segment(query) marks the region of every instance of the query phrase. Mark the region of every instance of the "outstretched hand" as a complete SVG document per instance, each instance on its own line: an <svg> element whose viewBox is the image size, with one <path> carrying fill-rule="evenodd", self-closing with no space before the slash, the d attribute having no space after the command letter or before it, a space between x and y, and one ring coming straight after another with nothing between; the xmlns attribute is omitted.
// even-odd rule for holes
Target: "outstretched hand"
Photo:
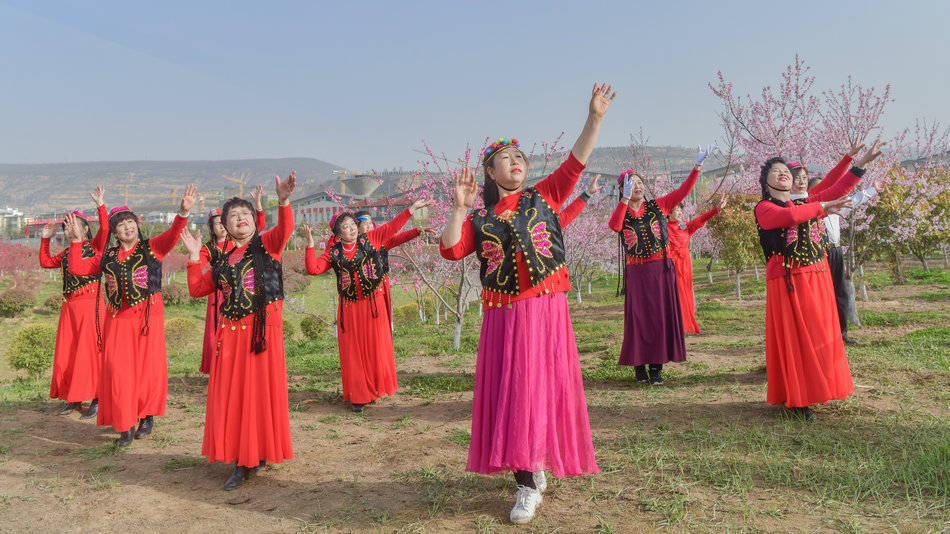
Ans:
<svg viewBox="0 0 950 534"><path fill-rule="evenodd" d="M864 142L856 141L852 145L846 155L854 159L865 147Z"/></svg>
<svg viewBox="0 0 950 534"><path fill-rule="evenodd" d="M72 214L67 214L64 220L64 232L67 239L73 243L80 243L83 239L78 215Z"/></svg>
<svg viewBox="0 0 950 534"><path fill-rule="evenodd" d="M863 154L854 160L854 165L860 169L864 169L866 165L870 163L882 154L881 147L887 143L879 139Z"/></svg>
<svg viewBox="0 0 950 534"><path fill-rule="evenodd" d="M726 195L722 195L719 199L717 206L717 207L721 212L725 208L728 202L728 198Z"/></svg>
<svg viewBox="0 0 950 534"><path fill-rule="evenodd" d="M420 227L422 228L418 228L420 235L424 234L428 234L432 235L436 234L436 231L431 227Z"/></svg>
<svg viewBox="0 0 950 534"><path fill-rule="evenodd" d="M90 196L94 202L97 208L98 207L104 204L104 194L105 190L101 186L97 186L95 192L90 192Z"/></svg>
<svg viewBox="0 0 950 534"><path fill-rule="evenodd" d="M184 228L181 234L181 240L188 252L191 261L198 261L200 257L200 253L202 245L200 228L197 230L194 236L190 233L188 229Z"/></svg>
<svg viewBox="0 0 950 534"><path fill-rule="evenodd" d="M716 145L710 145L704 150L702 146L698 146L698 152L696 157L695 166L701 166L705 159L719 149Z"/></svg>
<svg viewBox="0 0 950 534"><path fill-rule="evenodd" d="M479 188L475 178L476 171L467 167L463 167L460 174L456 180L454 191L454 207L459 208L470 209L474 203Z"/></svg>
<svg viewBox="0 0 950 534"><path fill-rule="evenodd" d="M590 185L588 187L585 191L589 197L591 197L602 189L606 185L598 183L601 178L601 174L596 174L591 181Z"/></svg>
<svg viewBox="0 0 950 534"><path fill-rule="evenodd" d="M616 92L612 92L613 88L605 83L599 86L595 83L592 90L592 95L589 106L589 114L602 119L612 101L616 96Z"/></svg>
<svg viewBox="0 0 950 534"><path fill-rule="evenodd" d="M55 223L51 222L47 222L43 227L41 233L41 237L44 239L48 239L52 237L55 233Z"/></svg>
<svg viewBox="0 0 950 534"><path fill-rule="evenodd" d="M429 199L421 198L423 199L418 199L412 203L412 204L409 208L410 214L414 214L418 210L429 206L433 204L433 200Z"/></svg>
<svg viewBox="0 0 950 534"><path fill-rule="evenodd" d="M307 239L307 247L314 247L314 241L312 235L312 228L309 222L304 221L301 225Z"/></svg>
<svg viewBox="0 0 950 534"><path fill-rule="evenodd" d="M260 212L263 208L262 202L263 192L263 186L259 183L254 190L250 194L250 195L254 201L255 209Z"/></svg>
<svg viewBox="0 0 950 534"><path fill-rule="evenodd" d="M296 184L296 171L294 171L283 181L280 180L279 176L275 176L276 186L276 190L279 205L284 206L289 205L289 199L295 188Z"/></svg>
<svg viewBox="0 0 950 534"><path fill-rule="evenodd" d="M853 207L852 200L850 197L845 196L833 201L821 202L822 207L826 213L841 216Z"/></svg>
<svg viewBox="0 0 950 534"><path fill-rule="evenodd" d="M186 216L194 205L198 197L196 185L191 184L186 187L180 205L179 215Z"/></svg>
<svg viewBox="0 0 950 534"><path fill-rule="evenodd" d="M879 193L884 190L886 186L886 182L884 177L878 177L873 180L871 185L875 188L875 190Z"/></svg>

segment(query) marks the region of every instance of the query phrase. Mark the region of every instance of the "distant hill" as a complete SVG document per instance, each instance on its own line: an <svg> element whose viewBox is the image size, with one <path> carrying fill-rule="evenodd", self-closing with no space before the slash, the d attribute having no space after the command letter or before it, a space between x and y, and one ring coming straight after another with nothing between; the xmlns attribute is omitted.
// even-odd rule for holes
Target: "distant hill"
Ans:
<svg viewBox="0 0 950 534"><path fill-rule="evenodd" d="M126 188L123 184L128 184L128 202L134 209L147 207L173 209L185 186L194 182L206 199L206 203L215 204L217 200L237 195L239 184L220 177L223 175L243 179L245 193L260 183L264 185L266 195L273 196L274 174L285 176L296 169L298 180L298 194L308 194L317 190L318 185L334 178L333 170L342 169L338 165L311 158L284 158L280 159L229 160L217 161L148 161L39 164L0 164L0 206L8 205L29 212L38 212L89 207L91 201L88 195L99 183L107 189L106 198L109 207L125 203Z"/></svg>
<svg viewBox="0 0 950 534"><path fill-rule="evenodd" d="M148 161L41 164L0 164L0 207L7 205L29 213L38 213L90 207L89 193L100 183L107 189L106 199L109 207L127 203L134 209L174 209L185 185L196 183L208 207L220 204L224 199L238 194L238 184L221 176L228 176L243 180L245 193L259 183L264 185L266 195L273 196L273 182L275 173L284 176L293 170L297 170L298 188L293 197L299 198L323 190L328 185L339 191L339 165L311 158L267 159L206 161ZM612 175L629 166L632 158L629 147L604 147L595 149L588 163L588 171ZM686 171L691 167L695 153L693 149L678 147L649 147L648 151L655 167L673 172ZM389 183L407 179L410 173L382 177L385 185L372 193L374 197L395 188ZM532 166L534 171L541 171L537 157ZM348 171L348 177L358 175Z"/></svg>

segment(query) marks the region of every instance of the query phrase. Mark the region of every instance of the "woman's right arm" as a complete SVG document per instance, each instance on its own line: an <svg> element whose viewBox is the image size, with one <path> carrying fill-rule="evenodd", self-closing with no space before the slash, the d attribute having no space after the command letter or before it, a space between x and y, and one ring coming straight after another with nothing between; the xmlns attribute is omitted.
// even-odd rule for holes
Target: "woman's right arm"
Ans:
<svg viewBox="0 0 950 534"><path fill-rule="evenodd" d="M755 209L756 220L761 227L766 230L794 226L814 218L822 217L826 214L820 202L813 202L797 205L781 207L771 202L763 201L758 204Z"/></svg>
<svg viewBox="0 0 950 534"><path fill-rule="evenodd" d="M56 268L61 266L62 259L66 251L65 249L55 256L50 256L50 237L42 237L40 245L39 256L40 266L44 268Z"/></svg>

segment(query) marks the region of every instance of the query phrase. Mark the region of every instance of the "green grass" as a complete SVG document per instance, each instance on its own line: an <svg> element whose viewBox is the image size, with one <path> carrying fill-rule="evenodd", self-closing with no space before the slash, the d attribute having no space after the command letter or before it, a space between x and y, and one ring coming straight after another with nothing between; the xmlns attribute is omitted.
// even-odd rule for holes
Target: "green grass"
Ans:
<svg viewBox="0 0 950 534"><path fill-rule="evenodd" d="M184 470L203 465L207 465L208 461L204 458L192 457L181 457L166 462L162 464L162 470L166 472L170 472Z"/></svg>
<svg viewBox="0 0 950 534"><path fill-rule="evenodd" d="M92 460L105 457L115 456L124 452L126 450L122 447L120 447L115 443L108 443L96 447L82 448L77 449L71 452L72 455L81 457L87 460Z"/></svg>
<svg viewBox="0 0 950 534"><path fill-rule="evenodd" d="M452 429L446 439L461 446L468 447L470 443L471 439L471 435L469 431L462 429L455 428L457 429Z"/></svg>
<svg viewBox="0 0 950 534"><path fill-rule="evenodd" d="M898 326L916 323L929 323L940 319L940 314L935 314L929 311L886 311L880 312L868 310L859 310L858 315L862 326Z"/></svg>
<svg viewBox="0 0 950 534"><path fill-rule="evenodd" d="M427 375L417 375L408 377L402 383L405 389L405 394L410 396L426 398L434 397L450 393L470 391L474 390L474 376L465 374L459 375L429 374Z"/></svg>

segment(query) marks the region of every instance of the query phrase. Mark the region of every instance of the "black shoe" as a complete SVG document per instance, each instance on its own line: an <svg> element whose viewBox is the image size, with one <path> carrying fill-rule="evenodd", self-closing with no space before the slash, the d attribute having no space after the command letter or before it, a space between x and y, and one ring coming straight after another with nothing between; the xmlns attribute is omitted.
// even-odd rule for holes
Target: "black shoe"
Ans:
<svg viewBox="0 0 950 534"><path fill-rule="evenodd" d="M664 384L661 374L662 370L662 365L653 365L651 364L649 369L650 383L655 386Z"/></svg>
<svg viewBox="0 0 950 534"><path fill-rule="evenodd" d="M351 407L352 411L358 413L362 413L364 410L364 404L351 403Z"/></svg>
<svg viewBox="0 0 950 534"><path fill-rule="evenodd" d="M848 337L847 333L846 333L842 335L842 339L845 344L854 345L858 344L858 342Z"/></svg>
<svg viewBox="0 0 950 534"><path fill-rule="evenodd" d="M649 383L649 377L647 373L645 365L639 365L635 367L635 375L637 382L642 383Z"/></svg>
<svg viewBox="0 0 950 534"><path fill-rule="evenodd" d="M230 491L238 487L242 482L248 478L250 470L246 467L242 466L236 466L232 474L226 482L224 486L224 491Z"/></svg>
<svg viewBox="0 0 950 534"><path fill-rule="evenodd" d="M134 438L140 439L145 437L151 434L153 426L153 416L149 415L139 421L139 426L138 430L134 434Z"/></svg>
<svg viewBox="0 0 950 534"><path fill-rule="evenodd" d="M116 444L120 447L126 447L132 444L134 438L135 430L134 424L133 427L126 431L120 433L120 437L117 439Z"/></svg>
<svg viewBox="0 0 950 534"><path fill-rule="evenodd" d="M85 414L84 414L79 418L82 420L88 419L96 417L98 410L98 399L93 399L88 409Z"/></svg>
<svg viewBox="0 0 950 534"><path fill-rule="evenodd" d="M256 475L260 470L266 466L266 464L265 460L261 460L258 466L254 467L253 471Z"/></svg>
<svg viewBox="0 0 950 534"><path fill-rule="evenodd" d="M793 413L800 419L806 422L811 422L816 420L816 417L810 407L796 407L792 409Z"/></svg>
<svg viewBox="0 0 950 534"><path fill-rule="evenodd" d="M72 402L68 402L64 407L59 413L59 415L68 415L72 413L77 407L81 406L81 403Z"/></svg>

